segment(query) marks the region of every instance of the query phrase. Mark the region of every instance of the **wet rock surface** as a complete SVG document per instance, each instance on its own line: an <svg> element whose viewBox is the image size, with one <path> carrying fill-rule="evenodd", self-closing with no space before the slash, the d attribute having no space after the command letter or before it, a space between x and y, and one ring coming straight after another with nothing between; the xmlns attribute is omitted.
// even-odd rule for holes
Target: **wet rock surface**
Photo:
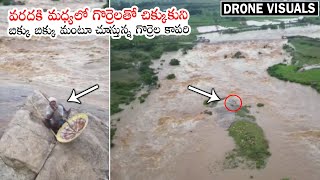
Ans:
<svg viewBox="0 0 320 180"><path fill-rule="evenodd" d="M32 94L32 88L31 88L27 86L16 85L6 84L0 84L0 137L1 137L7 125L12 118L16 111L22 106L28 95Z"/></svg>
<svg viewBox="0 0 320 180"><path fill-rule="evenodd" d="M29 40L22 38L7 36L7 20L8 10L15 7L20 9L34 7L46 8L48 9L54 7L58 9L69 7L73 10L87 6L91 8L101 8L105 3L97 0L93 1L76 1L66 0L62 1L40 0L28 0L25 5L17 6L0 6L0 83L0 137L11 119L15 113L25 101L26 97L30 95L35 90L40 90L50 96L54 96L63 104L80 111L88 111L102 119L108 116L108 60L109 50L108 46L109 42L108 38L91 36L83 37L58 37L54 40L47 37L33 37ZM100 88L89 96L81 98L82 105L66 102L70 95L72 88L79 92L98 83Z"/></svg>
<svg viewBox="0 0 320 180"><path fill-rule="evenodd" d="M66 144L62 144L56 141L52 133L41 123L41 115L45 114L45 109L48 101L36 90L33 95L28 97L25 104L21 109L17 111L0 140L0 166L2 179L23 179L27 180L36 179L62 179L108 179L108 127L106 121L89 114L89 122L87 127L84 131L78 138L71 142ZM73 111L73 114L78 113Z"/></svg>
<svg viewBox="0 0 320 180"><path fill-rule="evenodd" d="M0 180L9 180L53 179L58 180L71 179L107 179L108 171L108 64L108 38L102 37L59 37L54 40L44 37L33 37L29 40L16 37L7 37L7 18L8 10L15 7L19 9L35 7L47 9L54 7L61 9L68 7L73 10L87 6L91 8L101 8L106 3L97 0L89 1L66 0L62 1L40 0L28 0L25 5L17 6L0 6L0 117ZM50 96L56 97L66 108L72 108L72 113L83 112L89 115L89 122L87 127L77 139L67 144L59 144L49 130L41 123L39 114L44 115L44 109L48 103L46 99L34 90L40 90ZM100 88L89 96L81 98L82 104L66 103L73 88L77 93L95 84L99 84Z"/></svg>
<svg viewBox="0 0 320 180"><path fill-rule="evenodd" d="M223 103L224 102L219 102L217 106L213 109L216 115L216 117L214 119L219 126L226 129L230 127L230 126L235 120L235 114L233 113L228 112L225 107Z"/></svg>

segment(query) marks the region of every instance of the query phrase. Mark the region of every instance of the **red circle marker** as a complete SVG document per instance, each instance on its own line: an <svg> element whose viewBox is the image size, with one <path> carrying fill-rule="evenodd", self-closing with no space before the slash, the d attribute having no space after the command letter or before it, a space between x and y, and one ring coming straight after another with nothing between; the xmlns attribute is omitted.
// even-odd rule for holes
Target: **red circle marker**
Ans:
<svg viewBox="0 0 320 180"><path fill-rule="evenodd" d="M239 111L242 107L242 99L240 98L241 97L235 94L231 94L227 96L224 101L224 105L227 110L231 112L235 112ZM240 104L239 108L235 109L237 110L232 110L227 107L226 102L228 98L230 98L231 97L236 97L240 100Z"/></svg>

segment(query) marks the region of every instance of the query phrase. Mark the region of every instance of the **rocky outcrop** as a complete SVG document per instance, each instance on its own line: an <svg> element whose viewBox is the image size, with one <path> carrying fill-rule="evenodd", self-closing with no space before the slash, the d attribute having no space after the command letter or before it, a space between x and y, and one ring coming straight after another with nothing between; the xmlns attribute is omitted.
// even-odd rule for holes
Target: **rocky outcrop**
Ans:
<svg viewBox="0 0 320 180"><path fill-rule="evenodd" d="M107 120L101 120L88 113L89 115L89 122L87 127L83 133L76 139L70 143L62 144L56 141L53 135L41 122L42 115L44 114L47 101L39 92L35 92L32 96L28 97L26 104L21 110L17 111L0 140L0 180L29 180L33 179L40 180L48 180L52 179L57 180L81 179L85 180L90 179L108 179L108 133Z"/></svg>

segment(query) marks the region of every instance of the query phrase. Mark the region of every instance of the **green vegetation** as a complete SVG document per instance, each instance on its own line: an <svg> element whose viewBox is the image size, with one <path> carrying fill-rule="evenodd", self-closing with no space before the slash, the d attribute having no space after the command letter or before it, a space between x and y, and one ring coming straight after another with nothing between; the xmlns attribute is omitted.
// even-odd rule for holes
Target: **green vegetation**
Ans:
<svg viewBox="0 0 320 180"><path fill-rule="evenodd" d="M236 116L237 115L241 117L245 116L246 114L250 113L249 107L250 108L248 105L244 105L246 106L243 106L240 110L236 112Z"/></svg>
<svg viewBox="0 0 320 180"><path fill-rule="evenodd" d="M313 38L297 36L298 37L290 37L287 42L293 45L295 49L292 60L292 64L300 66L307 65L319 64L320 62L320 53L319 49L320 45L320 39L313 39Z"/></svg>
<svg viewBox="0 0 320 180"><path fill-rule="evenodd" d="M262 21L268 20L271 21L279 21L279 19L288 19L293 17L287 16L258 16L256 17L246 17L247 20Z"/></svg>
<svg viewBox="0 0 320 180"><path fill-rule="evenodd" d="M232 123L228 130L230 135L234 140L236 144L236 148L227 154L225 164L226 168L234 168L238 167L242 165L246 168L255 168L259 169L265 167L267 159L271 154L268 150L268 142L265 137L262 128L257 125L254 121L255 117L250 114L249 106L245 104L240 110L236 112L236 121Z"/></svg>
<svg viewBox="0 0 320 180"><path fill-rule="evenodd" d="M164 52L175 51L182 49L183 54L187 54L187 50L192 49L198 33L196 29L198 26L213 25L217 25L229 27L247 27L245 23L246 20L259 20L255 17L220 17L220 1L202 0L194 2L187 0L169 1L145 1L137 0L133 1L125 0L122 1L111 1L111 6L116 9L121 9L137 5L141 9L146 9L153 8L157 6L163 9L174 6L178 8L185 8L189 10L191 16L189 20L189 25L192 27L191 34L187 36L175 36L155 37L154 39L150 40L143 37L136 37L131 41L124 38L117 40L111 40L111 96L110 103L111 115L119 112L123 110L118 106L121 104L127 104L136 99L136 92L145 86L151 87L161 87L158 83L158 79L152 68L150 68L153 59L159 59ZM229 30L225 33L235 33L245 30ZM278 18L280 17L264 17L260 20ZM140 102L146 98L139 98ZM115 127L114 134L116 129Z"/></svg>
<svg viewBox="0 0 320 180"><path fill-rule="evenodd" d="M192 28L196 28L198 26L203 26L218 25L226 27L231 27L244 28L248 27L246 24L246 20L265 21L263 20L279 21L279 19L292 18L290 17L281 16L277 17L220 17L220 2L218 1L207 0L195 1L186 0L168 1L150 1L152 0L142 1L138 0L134 1L126 0L121 1L116 1L112 2L112 7L116 9L121 9L126 7L130 7L133 5L137 5L141 9L148 9L153 8L157 6L163 10L167 8L174 6L178 8L184 8L188 10L190 14L189 24ZM298 22L301 24L312 23L316 22L316 23L320 22L317 18L310 17L304 21ZM267 25L266 28L277 28L277 25ZM232 30L226 30L230 33L239 32ZM282 28L281 23L279 28Z"/></svg>
<svg viewBox="0 0 320 180"><path fill-rule="evenodd" d="M234 122L228 130L230 135L235 141L237 147L225 158L230 165L232 162L232 167L238 167L240 163L244 163L244 161L237 161L238 157L245 159L246 163L253 168L258 168L256 169L264 168L266 164L266 159L272 154L268 150L268 142L265 138L263 131L257 124L249 121L239 120Z"/></svg>
<svg viewBox="0 0 320 180"><path fill-rule="evenodd" d="M241 58L245 58L244 54L243 56L242 53L239 51L238 51L231 57L233 58L237 58L237 59Z"/></svg>
<svg viewBox="0 0 320 180"><path fill-rule="evenodd" d="M170 8L174 6L178 8L183 8L188 9L190 14L189 25L192 27L211 25L218 25L230 27L240 27L245 26L245 18L233 17L220 17L220 2L218 1L206 0L193 2L188 0L168 1L132 1L126 0L125 2L119 1L112 3L112 7L116 9L121 9L125 7L129 7L133 5L137 5L141 9L148 9L153 8L157 6L163 9Z"/></svg>
<svg viewBox="0 0 320 180"><path fill-rule="evenodd" d="M166 78L169 80L174 79L176 78L175 74L169 74L169 76L168 74Z"/></svg>
<svg viewBox="0 0 320 180"><path fill-rule="evenodd" d="M267 25L262 25L260 28L263 30L265 30L269 28L269 26Z"/></svg>
<svg viewBox="0 0 320 180"><path fill-rule="evenodd" d="M111 103L111 114L113 114L122 111L122 109L117 105L122 104L128 104L135 99L135 94L134 90L135 90L141 85L136 82L120 82L114 81L116 82L111 82L111 93L113 93L113 95L111 97L111 101L116 102L119 104Z"/></svg>
<svg viewBox="0 0 320 180"><path fill-rule="evenodd" d="M145 102L145 99L149 96L150 92L142 94L139 98L138 98L140 102L141 103Z"/></svg>
<svg viewBox="0 0 320 180"><path fill-rule="evenodd" d="M208 0L194 1L186 0L164 1L154 1L148 0L144 1L138 0L122 0L120 1L112 1L112 7L116 9L121 9L129 7L133 5L137 5L141 9L148 9L153 8L157 6L164 10L173 6L180 8L184 8L188 10L190 14L189 25L193 28L192 32L198 26L203 26L218 25L226 27L233 27L240 28L237 30L225 30L224 33L235 33L243 31L250 30L246 24L246 20L263 21L267 20L274 21L279 21L279 19L293 18L288 16L256 17L220 17L220 2L216 0ZM296 25L320 24L320 17L305 17L297 22ZM279 25L267 25L260 28L266 29L270 28L275 30ZM285 23L280 23L279 28L285 28Z"/></svg>
<svg viewBox="0 0 320 180"><path fill-rule="evenodd" d="M271 67L269 67L267 71L268 71L269 75L270 75L279 79L282 80L286 81L299 83L304 85L308 85L315 89L320 93L320 70L318 69L314 69L301 72L297 72L299 71L300 67L293 65L278 64Z"/></svg>
<svg viewBox="0 0 320 180"><path fill-rule="evenodd" d="M183 48L182 51L183 55L187 54L189 52L187 51L193 48L191 47L186 47L188 48Z"/></svg>
<svg viewBox="0 0 320 180"><path fill-rule="evenodd" d="M242 17L221 17L218 9L221 7L217 6L215 7L214 7L212 11L208 11L209 7L204 9L208 9L206 10L202 10L204 11L200 13L202 14L191 14L189 21L189 24L195 26L201 26L214 25L218 25L226 27L239 27L237 28L245 27L246 25L245 20L246 22L246 19Z"/></svg>
<svg viewBox="0 0 320 180"><path fill-rule="evenodd" d="M112 114L121 111L118 104L127 104L134 99L135 92L141 88L141 85L155 85L157 82L157 78L153 71L149 66L151 64L151 60L160 58L164 51L175 51L181 48L183 49L183 53L186 54L188 49L191 49L196 38L195 35L197 34L196 27L199 26L216 24L230 26L244 26L243 22L248 19L253 20L259 20L270 19L265 17L261 18L249 17L251 18L225 17L219 17L219 1L189 2L181 0L183 1L172 2L168 3L164 2L144 2L138 1L139 8L153 8L155 5L164 8L174 6L181 8L183 7L188 9L191 15L189 22L192 28L192 32L189 36L173 37L175 36L165 37L157 37L151 40L149 40L143 37L135 37L133 41L125 40L127 39L112 40L111 45L111 71L112 80L111 85L111 110ZM112 6L120 9L124 7L128 7L137 3L125 3L121 2L112 3ZM129 73L121 73L126 69ZM270 17L272 20L280 17ZM116 82L117 88L112 88ZM139 69L139 62L141 66Z"/></svg>
<svg viewBox="0 0 320 180"><path fill-rule="evenodd" d="M170 65L175 66L180 65L180 61L179 60L174 58L175 59L171 59L169 63Z"/></svg>
<svg viewBox="0 0 320 180"><path fill-rule="evenodd" d="M249 107L251 106L246 105L244 106L240 109L240 110L236 112L236 119L241 120L245 120L252 121L252 122L256 120L255 116L251 115L250 112Z"/></svg>
<svg viewBox="0 0 320 180"><path fill-rule="evenodd" d="M300 23L304 23L315 24L320 25L320 17L319 16L317 17L304 17L303 19L299 20Z"/></svg>
<svg viewBox="0 0 320 180"><path fill-rule="evenodd" d="M206 106L210 104L207 103L207 100L204 100L203 102L203 106L204 105Z"/></svg>
<svg viewBox="0 0 320 180"><path fill-rule="evenodd" d="M268 24L270 25L263 25L259 28L263 30L270 29L278 29L278 25L272 24Z"/></svg>
<svg viewBox="0 0 320 180"><path fill-rule="evenodd" d="M238 147L236 150L237 150L238 155L243 156L252 161L256 162L256 168L260 168L264 167L266 163L265 159L269 157L271 155L269 151L268 150L268 143L264 136L263 131L256 123L248 122L250 121L236 121L229 129L229 135L233 137Z"/></svg>
<svg viewBox="0 0 320 180"><path fill-rule="evenodd" d="M283 178L280 180L290 180L290 178Z"/></svg>
<svg viewBox="0 0 320 180"><path fill-rule="evenodd" d="M0 0L0 4L1 3L6 6L11 5L12 1L10 0Z"/></svg>
<svg viewBox="0 0 320 180"><path fill-rule="evenodd" d="M182 49L184 54L186 54L188 50L193 48L197 33L196 26L189 23L192 28L190 35L186 36L170 36L156 37L151 40L141 36L136 37L132 40L128 40L124 38L116 40L111 40L111 95L110 110L112 115L121 111L120 104L127 104L136 99L136 92L145 86L152 88L159 88L158 79L154 71L150 66L153 59L159 59L164 52L176 51ZM178 8L182 7L187 4L175 5L174 1L169 3L163 2L149 2L131 3L120 1L111 1L111 6L116 9L121 9L137 5L141 9L158 7L162 8L175 6ZM141 103L144 103L146 97L142 96L138 98ZM203 21L197 25L205 25L204 19ZM115 133L116 129L114 129L112 133Z"/></svg>
<svg viewBox="0 0 320 180"><path fill-rule="evenodd" d="M274 24L270 24L269 27L271 29L278 29L278 26Z"/></svg>
<svg viewBox="0 0 320 180"><path fill-rule="evenodd" d="M296 50L294 48L287 44L284 44L283 46L283 50L284 50L288 53L292 53Z"/></svg>
<svg viewBox="0 0 320 180"><path fill-rule="evenodd" d="M259 103L258 102L257 107L263 107L265 105L263 103Z"/></svg>
<svg viewBox="0 0 320 180"><path fill-rule="evenodd" d="M195 35L191 35L184 37L176 37L172 36L162 37L157 37L151 40L147 39L144 37L136 37L131 41L123 38L118 40L111 40L111 114L114 114L123 110L118 106L121 104L128 104L135 99L136 92L144 86L157 87L158 78L155 73L154 69L150 68L153 59L159 59L164 52L175 51L181 48L189 49L193 46L192 42L196 39Z"/></svg>
<svg viewBox="0 0 320 180"><path fill-rule="evenodd" d="M281 29L285 29L285 23L282 21L279 26Z"/></svg>
<svg viewBox="0 0 320 180"><path fill-rule="evenodd" d="M315 89L320 93L320 69L312 69L303 71L301 70L302 66L307 65L316 65L320 64L320 50L319 52L320 44L320 39L314 39L306 37L290 37L288 41L290 44L294 46L294 50L290 45L283 45L284 50L291 53L292 57L292 64L288 65L280 63L268 68L267 70L270 75L284 81L294 82L310 86Z"/></svg>

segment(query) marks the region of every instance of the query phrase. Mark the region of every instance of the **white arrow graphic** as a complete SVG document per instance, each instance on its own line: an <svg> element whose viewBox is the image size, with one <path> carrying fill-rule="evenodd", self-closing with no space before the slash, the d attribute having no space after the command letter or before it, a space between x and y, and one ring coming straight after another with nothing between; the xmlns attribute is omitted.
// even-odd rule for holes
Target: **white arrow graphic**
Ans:
<svg viewBox="0 0 320 180"><path fill-rule="evenodd" d="M193 86L189 85L188 88L190 90L204 96L209 97L209 100L207 101L208 105L209 103L214 101L218 101L222 100L216 95L214 88L212 88L212 90L211 94L207 92L197 88Z"/></svg>
<svg viewBox="0 0 320 180"><path fill-rule="evenodd" d="M69 102L74 102L80 104L82 103L80 102L79 98L84 96L98 89L99 87L99 85L97 84L83 91L78 94L76 94L75 89L73 89L71 94L68 100L66 101Z"/></svg>

